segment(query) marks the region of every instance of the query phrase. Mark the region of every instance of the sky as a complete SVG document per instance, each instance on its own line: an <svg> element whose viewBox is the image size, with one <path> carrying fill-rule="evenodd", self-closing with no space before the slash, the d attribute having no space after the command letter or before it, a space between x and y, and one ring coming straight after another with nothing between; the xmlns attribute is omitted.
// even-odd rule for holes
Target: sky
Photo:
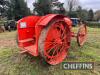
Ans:
<svg viewBox="0 0 100 75"><path fill-rule="evenodd" d="M99 10L100 10L100 0L79 0L79 4L83 7L82 8L86 9L90 10L88 9L93 9L94 11ZM33 7L32 3L36 1L34 0L27 0L28 6L32 11ZM67 3L65 1L67 0L60 0L59 1ZM66 6L66 5L67 4L63 5Z"/></svg>

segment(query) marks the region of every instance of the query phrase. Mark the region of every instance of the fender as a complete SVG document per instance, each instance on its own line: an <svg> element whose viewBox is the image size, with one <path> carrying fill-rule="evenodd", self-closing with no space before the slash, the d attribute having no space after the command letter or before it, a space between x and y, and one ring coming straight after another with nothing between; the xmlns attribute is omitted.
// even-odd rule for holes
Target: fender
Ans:
<svg viewBox="0 0 100 75"><path fill-rule="evenodd" d="M64 19L70 30L72 27L72 22L70 18L66 17Z"/></svg>
<svg viewBox="0 0 100 75"><path fill-rule="evenodd" d="M37 22L37 26L38 25L46 26L49 22L55 18L60 19L61 19L62 17L63 21L65 16L57 14L48 14L48 15L41 17L41 19Z"/></svg>

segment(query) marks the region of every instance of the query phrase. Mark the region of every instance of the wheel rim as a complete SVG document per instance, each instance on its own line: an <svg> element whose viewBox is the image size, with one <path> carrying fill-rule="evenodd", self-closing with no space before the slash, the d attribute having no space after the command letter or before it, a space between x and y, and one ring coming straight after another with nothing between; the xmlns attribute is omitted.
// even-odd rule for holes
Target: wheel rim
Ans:
<svg viewBox="0 0 100 75"><path fill-rule="evenodd" d="M68 30L64 23L60 21L58 22L53 23L47 33L46 39L44 43L44 55L47 57L45 58L48 63L54 65L59 63L63 61L63 60L66 56L67 55L68 45L67 46L68 42L67 36L68 38L67 34Z"/></svg>
<svg viewBox="0 0 100 75"><path fill-rule="evenodd" d="M78 32L77 39L79 46L81 46L86 42L87 34L87 30L86 25L81 25Z"/></svg>

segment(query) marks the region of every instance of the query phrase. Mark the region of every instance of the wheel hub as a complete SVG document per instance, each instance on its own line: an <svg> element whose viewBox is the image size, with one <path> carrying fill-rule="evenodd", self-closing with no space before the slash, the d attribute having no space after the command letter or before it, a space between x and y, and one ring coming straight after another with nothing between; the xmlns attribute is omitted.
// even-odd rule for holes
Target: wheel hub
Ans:
<svg viewBox="0 0 100 75"><path fill-rule="evenodd" d="M54 40L56 41L55 42L58 44L62 44L63 43L61 39L59 38Z"/></svg>

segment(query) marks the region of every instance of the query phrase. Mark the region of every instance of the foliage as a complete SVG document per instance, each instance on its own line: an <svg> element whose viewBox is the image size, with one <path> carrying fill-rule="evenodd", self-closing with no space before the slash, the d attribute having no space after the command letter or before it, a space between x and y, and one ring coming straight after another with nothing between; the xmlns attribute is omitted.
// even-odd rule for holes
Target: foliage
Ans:
<svg viewBox="0 0 100 75"><path fill-rule="evenodd" d="M68 0L66 1L67 3L66 11L68 8L68 16L71 17L77 18L78 16L77 11L76 13L76 9L78 6L78 0Z"/></svg>
<svg viewBox="0 0 100 75"><path fill-rule="evenodd" d="M65 4L63 3L62 3L57 0L37 0L37 2L33 3L34 7L35 7L33 11L34 11L35 15L37 12L37 15L45 15L51 13L59 14L63 14L64 15L65 14L65 10L63 6Z"/></svg>
<svg viewBox="0 0 100 75"><path fill-rule="evenodd" d="M18 20L22 18L23 17L30 15L30 10L27 6L27 3L23 0L10 0L9 9L8 10L8 14L7 12L8 16L7 14L8 19L13 19Z"/></svg>
<svg viewBox="0 0 100 75"><path fill-rule="evenodd" d="M87 26L95 28L100 28L100 23L96 22L87 22Z"/></svg>
<svg viewBox="0 0 100 75"><path fill-rule="evenodd" d="M63 14L64 15L66 11L65 12L64 3L62 3L57 0L57 1L52 2L54 1L52 1L51 5L52 9L52 13L61 14Z"/></svg>
<svg viewBox="0 0 100 75"><path fill-rule="evenodd" d="M88 13L88 21L93 21L94 15L94 13L92 9L90 9Z"/></svg>
<svg viewBox="0 0 100 75"><path fill-rule="evenodd" d="M97 10L95 13L95 17L94 15L95 20L99 21L100 19L100 10Z"/></svg>
<svg viewBox="0 0 100 75"><path fill-rule="evenodd" d="M37 13L39 15L45 15L51 13L51 9L50 0L37 0L37 2L33 3L34 7L35 7L33 11Z"/></svg>
<svg viewBox="0 0 100 75"><path fill-rule="evenodd" d="M78 18L82 18L81 19L86 21L87 19L88 21L88 11L86 9L82 9L82 7L80 6L78 6L77 10L76 10Z"/></svg>
<svg viewBox="0 0 100 75"><path fill-rule="evenodd" d="M72 11L68 13L68 16L72 18L77 18L78 16L77 12L76 11Z"/></svg>
<svg viewBox="0 0 100 75"><path fill-rule="evenodd" d="M67 1L67 5L69 12L71 12L77 8L78 4L78 0L67 0L66 3Z"/></svg>
<svg viewBox="0 0 100 75"><path fill-rule="evenodd" d="M4 16L3 17L7 15L7 13L6 15L8 7L9 1L7 0L0 0L0 15Z"/></svg>

